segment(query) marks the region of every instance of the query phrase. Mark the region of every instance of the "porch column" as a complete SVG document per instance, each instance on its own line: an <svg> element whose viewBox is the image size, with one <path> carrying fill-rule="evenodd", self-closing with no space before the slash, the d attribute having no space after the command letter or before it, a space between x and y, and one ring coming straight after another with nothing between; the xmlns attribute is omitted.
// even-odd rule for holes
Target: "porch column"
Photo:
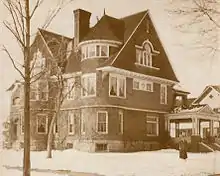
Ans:
<svg viewBox="0 0 220 176"><path fill-rule="evenodd" d="M175 122L175 137L179 137L179 122Z"/></svg>
<svg viewBox="0 0 220 176"><path fill-rule="evenodd" d="M210 136L213 136L214 132L214 121L212 120L210 120Z"/></svg>
<svg viewBox="0 0 220 176"><path fill-rule="evenodd" d="M199 135L199 122L198 124L199 121L197 117L193 117L192 120L192 129L193 127L192 131L192 135L196 136Z"/></svg>

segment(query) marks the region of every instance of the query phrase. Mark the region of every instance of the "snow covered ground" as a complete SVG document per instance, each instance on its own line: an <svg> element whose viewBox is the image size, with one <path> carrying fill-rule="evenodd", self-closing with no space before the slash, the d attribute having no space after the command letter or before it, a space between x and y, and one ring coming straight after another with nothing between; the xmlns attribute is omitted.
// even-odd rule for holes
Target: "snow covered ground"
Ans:
<svg viewBox="0 0 220 176"><path fill-rule="evenodd" d="M46 152L32 152L31 155L32 168L37 169L66 170L70 170L80 172L95 173L107 176L149 176L153 175L158 176L180 176L184 175L191 176L205 176L216 173L220 173L220 152L216 152L204 154L197 154L189 153L189 157L187 161L180 160L178 157L178 151L174 150L164 150L147 152L127 153L85 153L72 150L68 150L64 151L53 151L53 159L46 159ZM22 166L22 159L23 155L22 151L2 150L0 154L0 176L7 176L11 175L22 176L22 173L20 171L8 170L3 167L4 165L13 166ZM51 176L55 174L33 172L32 176Z"/></svg>

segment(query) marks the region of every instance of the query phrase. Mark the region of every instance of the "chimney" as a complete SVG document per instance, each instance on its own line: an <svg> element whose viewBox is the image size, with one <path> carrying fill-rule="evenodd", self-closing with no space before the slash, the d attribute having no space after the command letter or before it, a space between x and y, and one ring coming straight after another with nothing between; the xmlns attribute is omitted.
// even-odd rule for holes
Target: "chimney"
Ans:
<svg viewBox="0 0 220 176"><path fill-rule="evenodd" d="M74 10L74 49L77 49L78 44L80 43L82 39L88 32L90 28L90 19L91 13L81 9L76 9L78 10Z"/></svg>

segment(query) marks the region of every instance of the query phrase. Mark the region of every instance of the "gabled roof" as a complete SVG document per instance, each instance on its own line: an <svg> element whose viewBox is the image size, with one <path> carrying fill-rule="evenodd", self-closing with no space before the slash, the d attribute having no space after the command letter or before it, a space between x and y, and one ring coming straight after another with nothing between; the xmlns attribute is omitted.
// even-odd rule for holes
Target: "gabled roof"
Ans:
<svg viewBox="0 0 220 176"><path fill-rule="evenodd" d="M201 93L199 97L194 100L193 104L197 104L201 102L212 90L214 90L220 93L220 85L209 85L207 86L206 86L202 93Z"/></svg>
<svg viewBox="0 0 220 176"><path fill-rule="evenodd" d="M201 105L199 106L193 106L190 108L181 110L177 113L195 113L210 114L216 114L209 105Z"/></svg>
<svg viewBox="0 0 220 176"><path fill-rule="evenodd" d="M63 36L59 34L42 29L39 29L39 31L42 37L44 38L45 42L53 56L54 57L59 57L60 53L61 52L65 52L65 54L68 46L68 44L69 44L73 42L73 39L72 39L68 37Z"/></svg>

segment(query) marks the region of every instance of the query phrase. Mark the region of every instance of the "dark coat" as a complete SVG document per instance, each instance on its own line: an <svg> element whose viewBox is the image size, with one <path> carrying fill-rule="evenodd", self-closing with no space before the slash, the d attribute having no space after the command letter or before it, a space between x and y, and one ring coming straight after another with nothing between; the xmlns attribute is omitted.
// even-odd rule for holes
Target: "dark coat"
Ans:
<svg viewBox="0 0 220 176"><path fill-rule="evenodd" d="M187 153L187 141L185 140L181 140L179 143L179 158L183 159L187 159L188 158Z"/></svg>

